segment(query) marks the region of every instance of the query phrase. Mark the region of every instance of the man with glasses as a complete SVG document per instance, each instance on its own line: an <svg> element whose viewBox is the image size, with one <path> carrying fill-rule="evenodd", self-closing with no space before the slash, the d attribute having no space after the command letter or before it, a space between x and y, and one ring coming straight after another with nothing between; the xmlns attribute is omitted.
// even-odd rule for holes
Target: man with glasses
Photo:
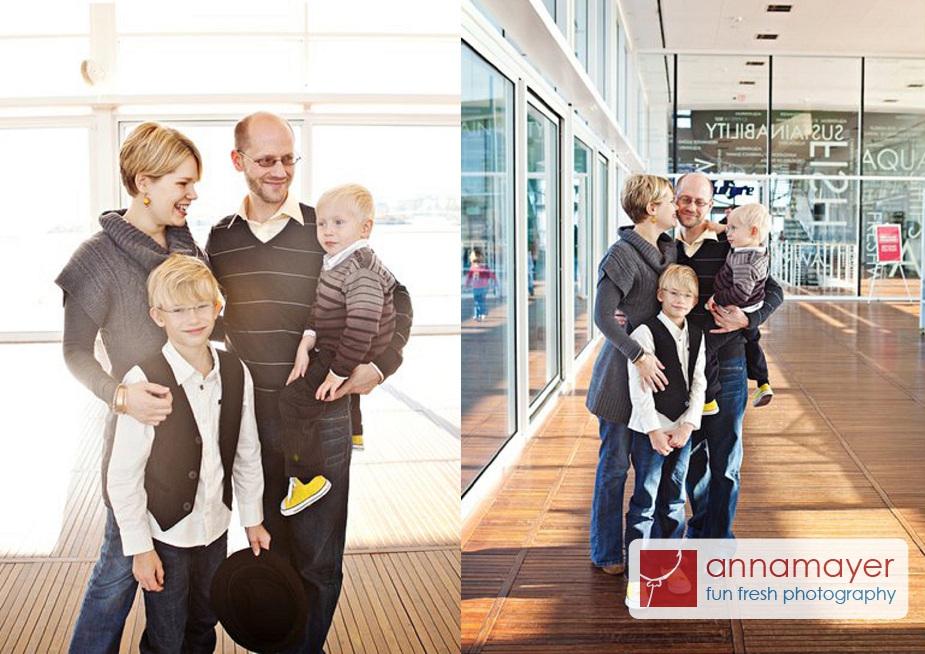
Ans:
<svg viewBox="0 0 925 654"><path fill-rule="evenodd" d="M235 127L235 148L230 155L235 169L243 173L249 190L237 212L213 225L206 248L213 271L228 297L222 325L226 345L246 363L254 379L256 415L263 456L265 525L272 538L271 548L288 557L302 578L308 597L308 613L304 641L290 651L305 654L321 653L342 587L351 451L351 419L347 394L366 394L399 367L411 324L411 306L407 290L399 284L393 293L397 327L390 347L371 364L360 364L336 393L320 421L327 471L333 490L311 511L284 518L280 513L279 500L289 490L279 426L278 393L286 384L316 291L324 253L317 237L315 209L300 203L289 191L299 157L295 152L293 131L287 121L271 113L259 112L243 118Z"/></svg>
<svg viewBox="0 0 925 654"><path fill-rule="evenodd" d="M743 334L717 351L721 389L718 396L719 414L703 417L701 429L693 434L691 455L687 478L687 491L693 513L687 525L687 536L693 538L733 538L732 525L738 501L742 455L742 426L748 395ZM712 312L705 308L705 303L713 294L714 277L723 265L730 250L728 243L707 227L713 203L713 184L703 173L689 173L678 179L675 188L678 220L680 224L678 240L678 263L692 267L698 274L700 300L688 317L705 331L732 332L748 327L757 329L783 301L783 291L771 277L766 280L764 304L758 311L746 314L738 306L718 307Z"/></svg>

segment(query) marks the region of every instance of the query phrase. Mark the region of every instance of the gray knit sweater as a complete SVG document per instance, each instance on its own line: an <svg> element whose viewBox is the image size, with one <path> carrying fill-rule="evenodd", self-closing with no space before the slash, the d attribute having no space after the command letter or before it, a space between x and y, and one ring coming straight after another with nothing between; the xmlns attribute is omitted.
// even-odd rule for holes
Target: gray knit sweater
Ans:
<svg viewBox="0 0 925 654"><path fill-rule="evenodd" d="M665 234L659 235L658 250L634 231L631 226L619 229L619 240L613 244L599 265L595 314L595 323L606 338L594 366L586 403L587 408L597 416L618 424L627 424L632 411L628 385L627 359L635 359L641 352L639 344L629 336L630 332L644 321L658 313L660 306L656 297L658 276L667 265L676 261L677 249L674 239ZM615 309L623 311L629 322L625 328L619 326L613 314Z"/></svg>
<svg viewBox="0 0 925 654"><path fill-rule="evenodd" d="M103 213L99 220L102 229L80 245L55 281L64 292L66 303L76 302L99 332L111 365L111 373L107 373L93 356L91 340L86 352L69 355L68 365L81 382L106 402L110 400L117 384L131 367L157 353L167 339L164 332L149 317L146 285L148 274L172 253L178 252L203 257L187 226L166 228L168 250L123 219L125 209ZM67 328L64 337L67 343Z"/></svg>

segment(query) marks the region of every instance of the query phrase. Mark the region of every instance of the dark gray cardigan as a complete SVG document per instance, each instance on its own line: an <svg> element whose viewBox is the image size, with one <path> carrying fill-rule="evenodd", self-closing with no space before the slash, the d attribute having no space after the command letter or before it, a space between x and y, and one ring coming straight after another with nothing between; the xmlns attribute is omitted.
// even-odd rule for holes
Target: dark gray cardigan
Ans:
<svg viewBox="0 0 925 654"><path fill-rule="evenodd" d="M93 356L92 341L88 342L86 353L81 353L80 361L68 361L74 373L87 387L106 402L110 400L117 384L132 366L157 353L166 341L166 334L148 316L147 275L171 254L178 252L204 258L187 226L166 228L167 249L123 219L124 210L104 212L99 219L102 229L81 244L55 280L64 293L66 303L74 302L80 307L99 332L111 367L109 375Z"/></svg>
<svg viewBox="0 0 925 654"><path fill-rule="evenodd" d="M595 323L606 339L595 363L586 401L587 408L597 416L618 424L628 424L632 408L629 394L627 359L634 359L642 352L639 345L628 334L645 320L657 314L660 308L656 297L658 276L666 266L677 261L677 248L674 239L665 234L659 235L658 250L628 227L619 229L619 240L613 244L600 263L595 304ZM619 326L613 314L617 307L626 314L629 324L624 328Z"/></svg>

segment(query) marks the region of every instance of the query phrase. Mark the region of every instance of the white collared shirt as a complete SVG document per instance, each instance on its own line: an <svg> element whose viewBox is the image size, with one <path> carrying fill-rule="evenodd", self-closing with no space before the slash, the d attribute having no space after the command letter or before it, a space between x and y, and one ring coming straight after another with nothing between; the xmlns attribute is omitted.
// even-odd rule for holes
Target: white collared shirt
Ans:
<svg viewBox="0 0 925 654"><path fill-rule="evenodd" d="M162 531L147 508L147 496L144 486L145 469L155 437L155 428L139 422L125 413L118 417L108 475L108 494L120 531L125 557L153 550L153 539L177 547L192 547L210 544L224 533L230 524L231 512L223 503L224 475L219 448L220 401L222 394L220 366L216 350L210 345L213 362L213 369L204 377L168 341L162 351L178 382L186 394L202 439L202 457L193 511L168 530ZM234 491L242 526L256 526L263 521L262 495L264 486L259 442L253 404L253 381L245 365L243 403L240 433L233 468ZM140 367L134 366L122 381L127 384L148 381Z"/></svg>
<svg viewBox="0 0 925 654"><path fill-rule="evenodd" d="M267 243L284 229L290 218L304 226L304 221L298 200L290 193L275 215L262 222L250 219L248 215L249 196L245 196L237 212L235 218L239 216L245 220L255 237L263 243ZM229 227L233 224L235 219L229 222Z"/></svg>
<svg viewBox="0 0 925 654"><path fill-rule="evenodd" d="M354 252L364 247L368 247L369 243L368 239L359 239L340 252L334 255L325 254L323 258L323 270L330 270L349 257Z"/></svg>
<svg viewBox="0 0 925 654"><path fill-rule="evenodd" d="M706 240L719 241L717 233L709 229L705 229L692 243L688 243L682 238L678 239L683 245L687 258L692 258Z"/></svg>
<svg viewBox="0 0 925 654"><path fill-rule="evenodd" d="M694 430L700 429L706 387L705 370L705 336L701 341L692 381L689 391L689 404L687 410L674 422L656 410L652 390L642 390L640 376L633 362L628 362L630 396L632 404L632 411L628 425L631 429L645 434L656 429L672 429L686 422L692 423ZM657 317L667 328L675 341L678 356L686 383L689 360L689 351L690 337L687 319L680 329L668 316L660 312ZM631 333L631 337L639 343L645 351L651 353L655 351L654 339L648 326L642 324Z"/></svg>

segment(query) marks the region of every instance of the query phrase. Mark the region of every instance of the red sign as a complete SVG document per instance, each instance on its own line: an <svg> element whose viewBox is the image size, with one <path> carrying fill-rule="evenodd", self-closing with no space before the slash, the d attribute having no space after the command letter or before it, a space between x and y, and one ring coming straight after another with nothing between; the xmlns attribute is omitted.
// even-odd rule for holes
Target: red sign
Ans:
<svg viewBox="0 0 925 654"><path fill-rule="evenodd" d="M902 250L900 225L896 224L888 224L884 225L876 225L875 230L875 234L877 249L877 259L878 263L899 263L902 259Z"/></svg>
<svg viewBox="0 0 925 654"><path fill-rule="evenodd" d="M640 552L640 607L697 607L697 550L653 550L642 548Z"/></svg>

